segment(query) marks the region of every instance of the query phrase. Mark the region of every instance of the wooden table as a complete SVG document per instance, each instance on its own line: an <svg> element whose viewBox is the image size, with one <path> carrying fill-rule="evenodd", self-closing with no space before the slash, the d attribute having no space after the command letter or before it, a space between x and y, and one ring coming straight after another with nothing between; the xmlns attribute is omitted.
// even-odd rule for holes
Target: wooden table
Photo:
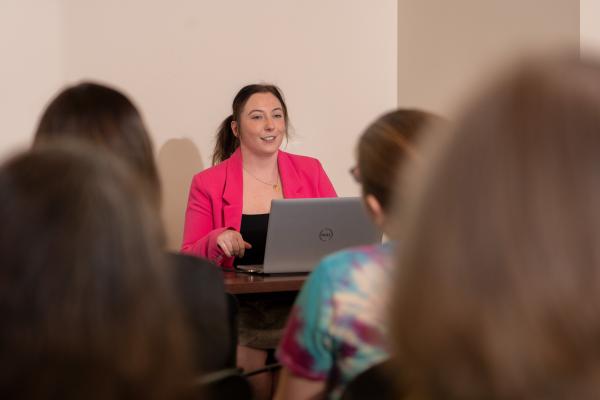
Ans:
<svg viewBox="0 0 600 400"><path fill-rule="evenodd" d="M279 275L275 276L266 276L228 271L224 271L225 288L228 293L235 294L265 293L274 292L299 291L307 278L308 274Z"/></svg>

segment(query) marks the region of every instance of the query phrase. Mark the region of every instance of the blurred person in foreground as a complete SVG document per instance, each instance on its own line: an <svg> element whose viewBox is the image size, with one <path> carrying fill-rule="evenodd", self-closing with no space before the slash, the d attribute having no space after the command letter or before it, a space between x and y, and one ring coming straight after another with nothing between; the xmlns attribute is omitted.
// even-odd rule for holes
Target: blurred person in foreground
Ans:
<svg viewBox="0 0 600 400"><path fill-rule="evenodd" d="M152 214L153 210L136 179L120 161L75 144L51 146L18 155L0 167L0 323L0 350L2 357L0 376L0 398L12 399L170 399L185 398L191 378L187 331L164 267L164 254L159 250L160 228Z"/></svg>
<svg viewBox="0 0 600 400"><path fill-rule="evenodd" d="M403 248L398 261L399 270L392 309L394 341L397 348L398 372L411 387L412 398L453 400L472 399L598 399L600 388L600 64L577 56L526 61L488 87L470 104L444 141L431 145L432 161L424 170L408 174L408 198L403 213Z"/></svg>
<svg viewBox="0 0 600 400"><path fill-rule="evenodd" d="M160 224L161 186L150 135L140 112L131 100L118 89L94 82L83 82L63 88L49 103L42 114L34 136L33 148L37 148L63 140L76 140L92 146L98 153L119 158L136 176L147 200L153 207L150 217ZM166 260L173 268L169 271L174 280L178 297L194 334L194 361L197 372L214 371L234 366L235 350L232 316L233 310L228 305L221 273L216 266L204 259L168 252ZM158 248L165 247L162 241ZM94 240L93 234L87 240Z"/></svg>
<svg viewBox="0 0 600 400"><path fill-rule="evenodd" d="M389 284L394 268L391 257L394 242L387 242L383 244L364 246L343 250L324 258L311 274L301 291L290 315L277 355L283 367L276 399L305 399L323 396L334 399L339 398L346 384L359 374L374 365L386 360L389 356L386 317ZM439 123L440 118L419 110L400 109L385 114L372 123L360 137L357 147L357 166L350 171L361 187L363 200L374 221L383 232L389 233L388 214L392 200L396 177L400 169L416 160L418 156L417 144L424 128L433 123Z"/></svg>

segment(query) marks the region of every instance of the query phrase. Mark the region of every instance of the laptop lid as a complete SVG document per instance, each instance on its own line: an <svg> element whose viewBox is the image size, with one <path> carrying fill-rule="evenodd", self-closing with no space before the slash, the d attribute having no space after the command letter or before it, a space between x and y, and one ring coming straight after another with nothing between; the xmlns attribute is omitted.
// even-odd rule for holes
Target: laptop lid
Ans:
<svg viewBox="0 0 600 400"><path fill-rule="evenodd" d="M360 197L343 197L341 198L292 199L272 200L266 243L263 273L282 273L309 272L314 268L322 257L333 252L349 247L381 242L382 234L373 223L369 217Z"/></svg>

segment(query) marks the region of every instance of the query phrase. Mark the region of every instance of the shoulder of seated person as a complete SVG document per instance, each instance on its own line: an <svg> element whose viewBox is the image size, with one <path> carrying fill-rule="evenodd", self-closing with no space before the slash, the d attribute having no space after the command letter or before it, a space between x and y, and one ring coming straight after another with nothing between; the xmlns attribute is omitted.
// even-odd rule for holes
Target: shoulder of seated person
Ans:
<svg viewBox="0 0 600 400"><path fill-rule="evenodd" d="M367 258L372 254L379 251L379 245L361 245L359 246L353 247L340 250L328 255L322 259L320 264L327 265L331 265L334 269L337 265L344 264L352 265L355 261Z"/></svg>
<svg viewBox="0 0 600 400"><path fill-rule="evenodd" d="M285 152L282 151L285 157L287 157L292 164L301 164L303 168L309 167L310 168L319 168L320 164L319 160L313 157L303 155L299 155Z"/></svg>
<svg viewBox="0 0 600 400"><path fill-rule="evenodd" d="M207 168L201 171L194 175L194 181L200 180L205 181L213 181L216 179L223 178L226 176L226 172L227 160L226 160L218 164Z"/></svg>

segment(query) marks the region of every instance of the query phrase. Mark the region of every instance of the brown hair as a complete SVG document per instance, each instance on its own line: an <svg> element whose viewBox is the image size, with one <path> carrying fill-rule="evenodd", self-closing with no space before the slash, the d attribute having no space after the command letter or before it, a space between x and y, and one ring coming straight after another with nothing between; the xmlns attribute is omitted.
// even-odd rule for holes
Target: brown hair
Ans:
<svg viewBox="0 0 600 400"><path fill-rule="evenodd" d="M393 328L401 370L422 399L593 399L600 390L600 64L572 57L525 63L489 88L468 108L443 145L438 146L428 171L411 177L418 188L403 216L405 228L399 262L400 267L393 310Z"/></svg>
<svg viewBox="0 0 600 400"><path fill-rule="evenodd" d="M188 339L170 283L163 253L159 248L160 228L138 182L119 159L86 149L80 144L46 145L11 159L0 168L0 324L0 344L3 366L0 370L0 397L26 399L172 399L178 396L189 381Z"/></svg>
<svg viewBox="0 0 600 400"><path fill-rule="evenodd" d="M243 87L236 95L232 104L232 114L225 119L220 125L216 135L216 142L212 157L212 164L215 165L225 160L231 156L240 145L239 138L236 137L231 129L231 122L240 120L241 113L246 103L251 96L257 93L269 93L275 96L281 104L283 110L285 123L287 128L289 123L288 110L281 91L277 86L269 84L253 84Z"/></svg>
<svg viewBox="0 0 600 400"><path fill-rule="evenodd" d="M152 143L140 113L130 99L116 89L90 82L83 82L76 85L65 88L54 98L46 108L39 122L34 139L34 146L53 141L62 138L73 138L80 139L105 148L122 159L133 168L146 183L149 194L158 207L160 203L160 182L154 158Z"/></svg>
<svg viewBox="0 0 600 400"><path fill-rule="evenodd" d="M423 130L430 125L442 122L441 118L425 111L406 109L400 109L385 114L380 117L367 128L360 138L357 145L358 173L362 187L363 195L371 194L377 199L385 211L389 211L393 190L398 172L399 166L406 158L416 158L415 148Z"/></svg>

